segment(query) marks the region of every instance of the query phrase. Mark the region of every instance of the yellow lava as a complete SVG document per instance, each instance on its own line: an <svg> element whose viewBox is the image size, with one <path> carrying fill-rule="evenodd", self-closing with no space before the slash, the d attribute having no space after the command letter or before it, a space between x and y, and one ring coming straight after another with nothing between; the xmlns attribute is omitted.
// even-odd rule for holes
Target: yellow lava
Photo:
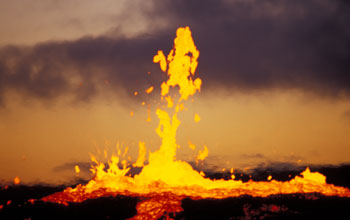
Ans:
<svg viewBox="0 0 350 220"><path fill-rule="evenodd" d="M194 121L198 123L201 119L199 115L197 114L195 114L194 119Z"/></svg>
<svg viewBox="0 0 350 220"><path fill-rule="evenodd" d="M76 174L79 174L80 173L80 169L78 165L75 165L75 170Z"/></svg>
<svg viewBox="0 0 350 220"><path fill-rule="evenodd" d="M189 148L193 150L195 150L196 147L192 142L188 141Z"/></svg>
<svg viewBox="0 0 350 220"><path fill-rule="evenodd" d="M92 155L92 159L96 165L91 169L95 177L86 185L79 185L75 188L68 188L63 192L67 201L82 201L88 198L102 196L110 193L134 196L140 196L153 194L172 193L178 196L196 198L223 198L247 195L264 197L275 194L314 193L320 193L331 196L343 196L350 197L350 189L326 183L326 178L321 174L307 169L290 181L283 182L270 179L265 182L259 182L249 181L244 183L239 180L234 180L233 170L231 168L232 180L212 180L204 177L204 173L194 170L189 163L176 159L176 152L179 146L176 142L176 132L181 123L177 116L184 108L185 100L199 91L202 83L201 79L195 77L195 71L198 64L197 60L199 53L193 41L189 27L178 28L174 42L174 47L166 58L163 51L159 51L152 61L160 64L160 68L168 75L169 79L161 84L161 92L162 100L167 101L167 107L155 109L159 119L159 123L156 132L162 141L159 149L154 152L150 152L148 156L148 164L144 165L146 154L145 143L139 142L139 157L133 166L143 167L141 172L133 177L126 175L130 168L123 163L123 167L119 167L120 160L118 156L113 156L108 163L109 167L106 171L104 163L100 162ZM208 149L206 145L197 159L201 160L208 156ZM51 197L43 201L54 201L64 203L62 197ZM169 92L170 88L179 90L172 97ZM194 145L189 146L194 149Z"/></svg>
<svg viewBox="0 0 350 220"><path fill-rule="evenodd" d="M197 157L197 161L202 160L202 161L207 157L209 153L208 149L206 145L204 145L204 149L201 151L200 149L199 154Z"/></svg>
<svg viewBox="0 0 350 220"><path fill-rule="evenodd" d="M146 159L146 148L145 143L140 141L139 144L139 152L137 160L133 165L135 167L143 167L144 165L144 163Z"/></svg>
<svg viewBox="0 0 350 220"><path fill-rule="evenodd" d="M153 91L154 87L153 86L149 87L149 88L144 91L149 94L150 93Z"/></svg>

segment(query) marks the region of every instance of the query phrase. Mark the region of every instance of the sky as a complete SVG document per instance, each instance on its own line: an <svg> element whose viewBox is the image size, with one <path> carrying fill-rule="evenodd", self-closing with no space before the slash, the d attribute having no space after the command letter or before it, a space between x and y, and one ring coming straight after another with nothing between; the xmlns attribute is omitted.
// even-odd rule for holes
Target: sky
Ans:
<svg viewBox="0 0 350 220"><path fill-rule="evenodd" d="M204 145L208 146L209 156L203 166L233 168L246 168L274 163L319 164L336 164L350 163L350 2L342 0L279 0L182 0L178 1L164 0L136 1L118 0L91 0L88 5L84 0L10 1L0 0L0 181L10 181L18 175L24 183L43 182L59 183L77 178L74 172L74 165L79 164L85 174L89 176L89 153L103 156L103 149L111 154L118 144L123 149L128 148L127 155L136 160L138 141L144 141L149 150L154 151L159 147L160 141L155 132L158 121L154 112L159 103L160 84L167 77L152 60L159 49L167 54L172 48L177 27L189 26L200 54L197 75L203 82L201 92L194 97L194 101L186 104L188 108L180 117L182 122L177 137L181 147L178 151L178 158L192 162ZM192 117L196 113L200 115L201 121L195 124ZM153 85L155 89L151 95L143 91ZM188 147L188 141L198 146L194 151ZM146 122L149 107L152 121Z"/></svg>

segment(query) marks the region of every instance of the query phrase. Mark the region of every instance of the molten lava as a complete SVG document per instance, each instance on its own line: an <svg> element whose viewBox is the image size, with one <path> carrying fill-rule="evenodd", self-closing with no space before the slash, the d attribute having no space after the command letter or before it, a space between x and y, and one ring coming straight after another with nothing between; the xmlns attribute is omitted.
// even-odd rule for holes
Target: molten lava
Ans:
<svg viewBox="0 0 350 220"><path fill-rule="evenodd" d="M200 78L195 78L195 73L198 63L199 52L194 44L189 27L178 28L174 42L174 47L166 57L161 50L154 57L153 61L160 64L161 70L167 73L168 79L161 84L161 99L166 103L166 107L156 109L156 113L159 119L159 123L156 132L162 140L160 148L154 152L150 152L148 156L148 164L144 166L146 159L146 146L144 142L139 142L139 156L133 166L143 168L140 173L132 177L127 175L130 169L124 161L121 169L119 165L120 160L119 155L113 156L108 163L108 169L105 169L104 163L100 162L92 155L92 160L97 164L92 167L94 178L85 185L79 185L74 188L68 188L61 192L44 197L42 201L54 202L67 205L71 202L81 202L87 199L108 196L124 195L143 198L137 206L138 215L133 219L158 219L165 213L174 213L182 211L181 200L187 197L194 199L211 198L219 199L244 195L249 195L259 197L265 197L275 194L318 193L330 196L350 197L350 189L326 183L326 178L321 174L307 169L298 176L287 182L276 181L269 177L267 182L260 182L235 180L232 169L232 180L212 180L204 177L204 173L194 170L189 163L176 159L176 151L179 146L176 142L176 135L180 122L178 115L184 108L185 102L191 96L200 91L202 82ZM196 160L203 160L208 154L208 149L205 145ZM194 119L197 123L201 118L196 114ZM148 94L153 91L153 86L146 90ZM179 89L174 95L170 90ZM189 142L190 148L195 149L194 145Z"/></svg>

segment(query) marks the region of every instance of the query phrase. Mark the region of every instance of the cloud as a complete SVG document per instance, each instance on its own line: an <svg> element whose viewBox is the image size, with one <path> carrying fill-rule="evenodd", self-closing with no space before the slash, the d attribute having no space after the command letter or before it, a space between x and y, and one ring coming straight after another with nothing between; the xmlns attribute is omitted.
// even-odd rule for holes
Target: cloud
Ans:
<svg viewBox="0 0 350 220"><path fill-rule="evenodd" d="M5 93L10 88L24 95L46 100L51 100L68 94L78 101L87 101L98 93L100 84L107 80L116 93L124 91L131 95L134 90L146 88L150 85L158 83L166 77L160 73L158 66L152 63L153 56L159 48L169 52L177 26L189 25L192 30L195 42L200 51L198 72L203 80L203 91L210 91L219 87L232 92L239 90L246 92L272 89L297 89L320 96L337 97L344 96L349 97L350 71L349 50L350 28L350 3L341 0L297 1L278 1L264 0L260 1L222 0L217 1L203 0L172 1L167 0L155 0L152 7L145 7L142 17L151 21L149 31L132 37L111 37L111 32L105 36L84 38L72 41L48 42L28 47L24 47L13 45L0 48L0 103ZM147 78L148 71L153 73Z"/></svg>
<svg viewBox="0 0 350 220"><path fill-rule="evenodd" d="M85 38L74 41L64 42L50 42L38 45L28 48L22 48L14 46L3 47L0 51L0 99L7 89L13 89L25 96L30 96L47 100L53 99L68 94L74 96L77 101L87 101L97 93L99 86L107 82L117 92L124 90L132 91L141 88L146 88L152 80L147 77L147 72L158 68L152 61L153 55L157 50L152 47L158 39L154 38L114 39L103 37L98 38Z"/></svg>

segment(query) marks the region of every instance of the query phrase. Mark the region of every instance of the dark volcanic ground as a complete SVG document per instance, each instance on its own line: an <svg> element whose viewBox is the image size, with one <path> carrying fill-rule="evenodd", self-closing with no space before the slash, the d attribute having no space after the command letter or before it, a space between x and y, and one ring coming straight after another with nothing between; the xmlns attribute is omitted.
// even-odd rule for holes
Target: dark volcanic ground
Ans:
<svg viewBox="0 0 350 220"><path fill-rule="evenodd" d="M184 211L176 215L174 219L290 219L350 219L350 198L328 197L317 194L294 194L292 195L277 195L266 198L258 198L247 196L218 200L212 199L198 200L186 199L182 200L182 207ZM0 191L0 220L13 219L29 219L33 220L38 219L126 219L136 215L136 205L142 198L127 197L123 196L111 197L107 197L90 200L80 203L74 203L66 206L38 201L32 202L28 199L38 199L56 192L62 191L66 186L45 186L41 185L29 186L20 185L16 186L3 187ZM236 172L237 179L248 180L250 175L252 179L257 181L266 179L268 175L272 175L276 180L289 180L302 171L305 167L294 168L293 170L280 169L276 169L272 167L256 169L249 174L245 174ZM350 165L344 165L335 167L311 167L311 171L318 171L327 176L327 182L338 186L342 186L350 188ZM229 173L210 173L206 175L211 178L228 178Z"/></svg>

